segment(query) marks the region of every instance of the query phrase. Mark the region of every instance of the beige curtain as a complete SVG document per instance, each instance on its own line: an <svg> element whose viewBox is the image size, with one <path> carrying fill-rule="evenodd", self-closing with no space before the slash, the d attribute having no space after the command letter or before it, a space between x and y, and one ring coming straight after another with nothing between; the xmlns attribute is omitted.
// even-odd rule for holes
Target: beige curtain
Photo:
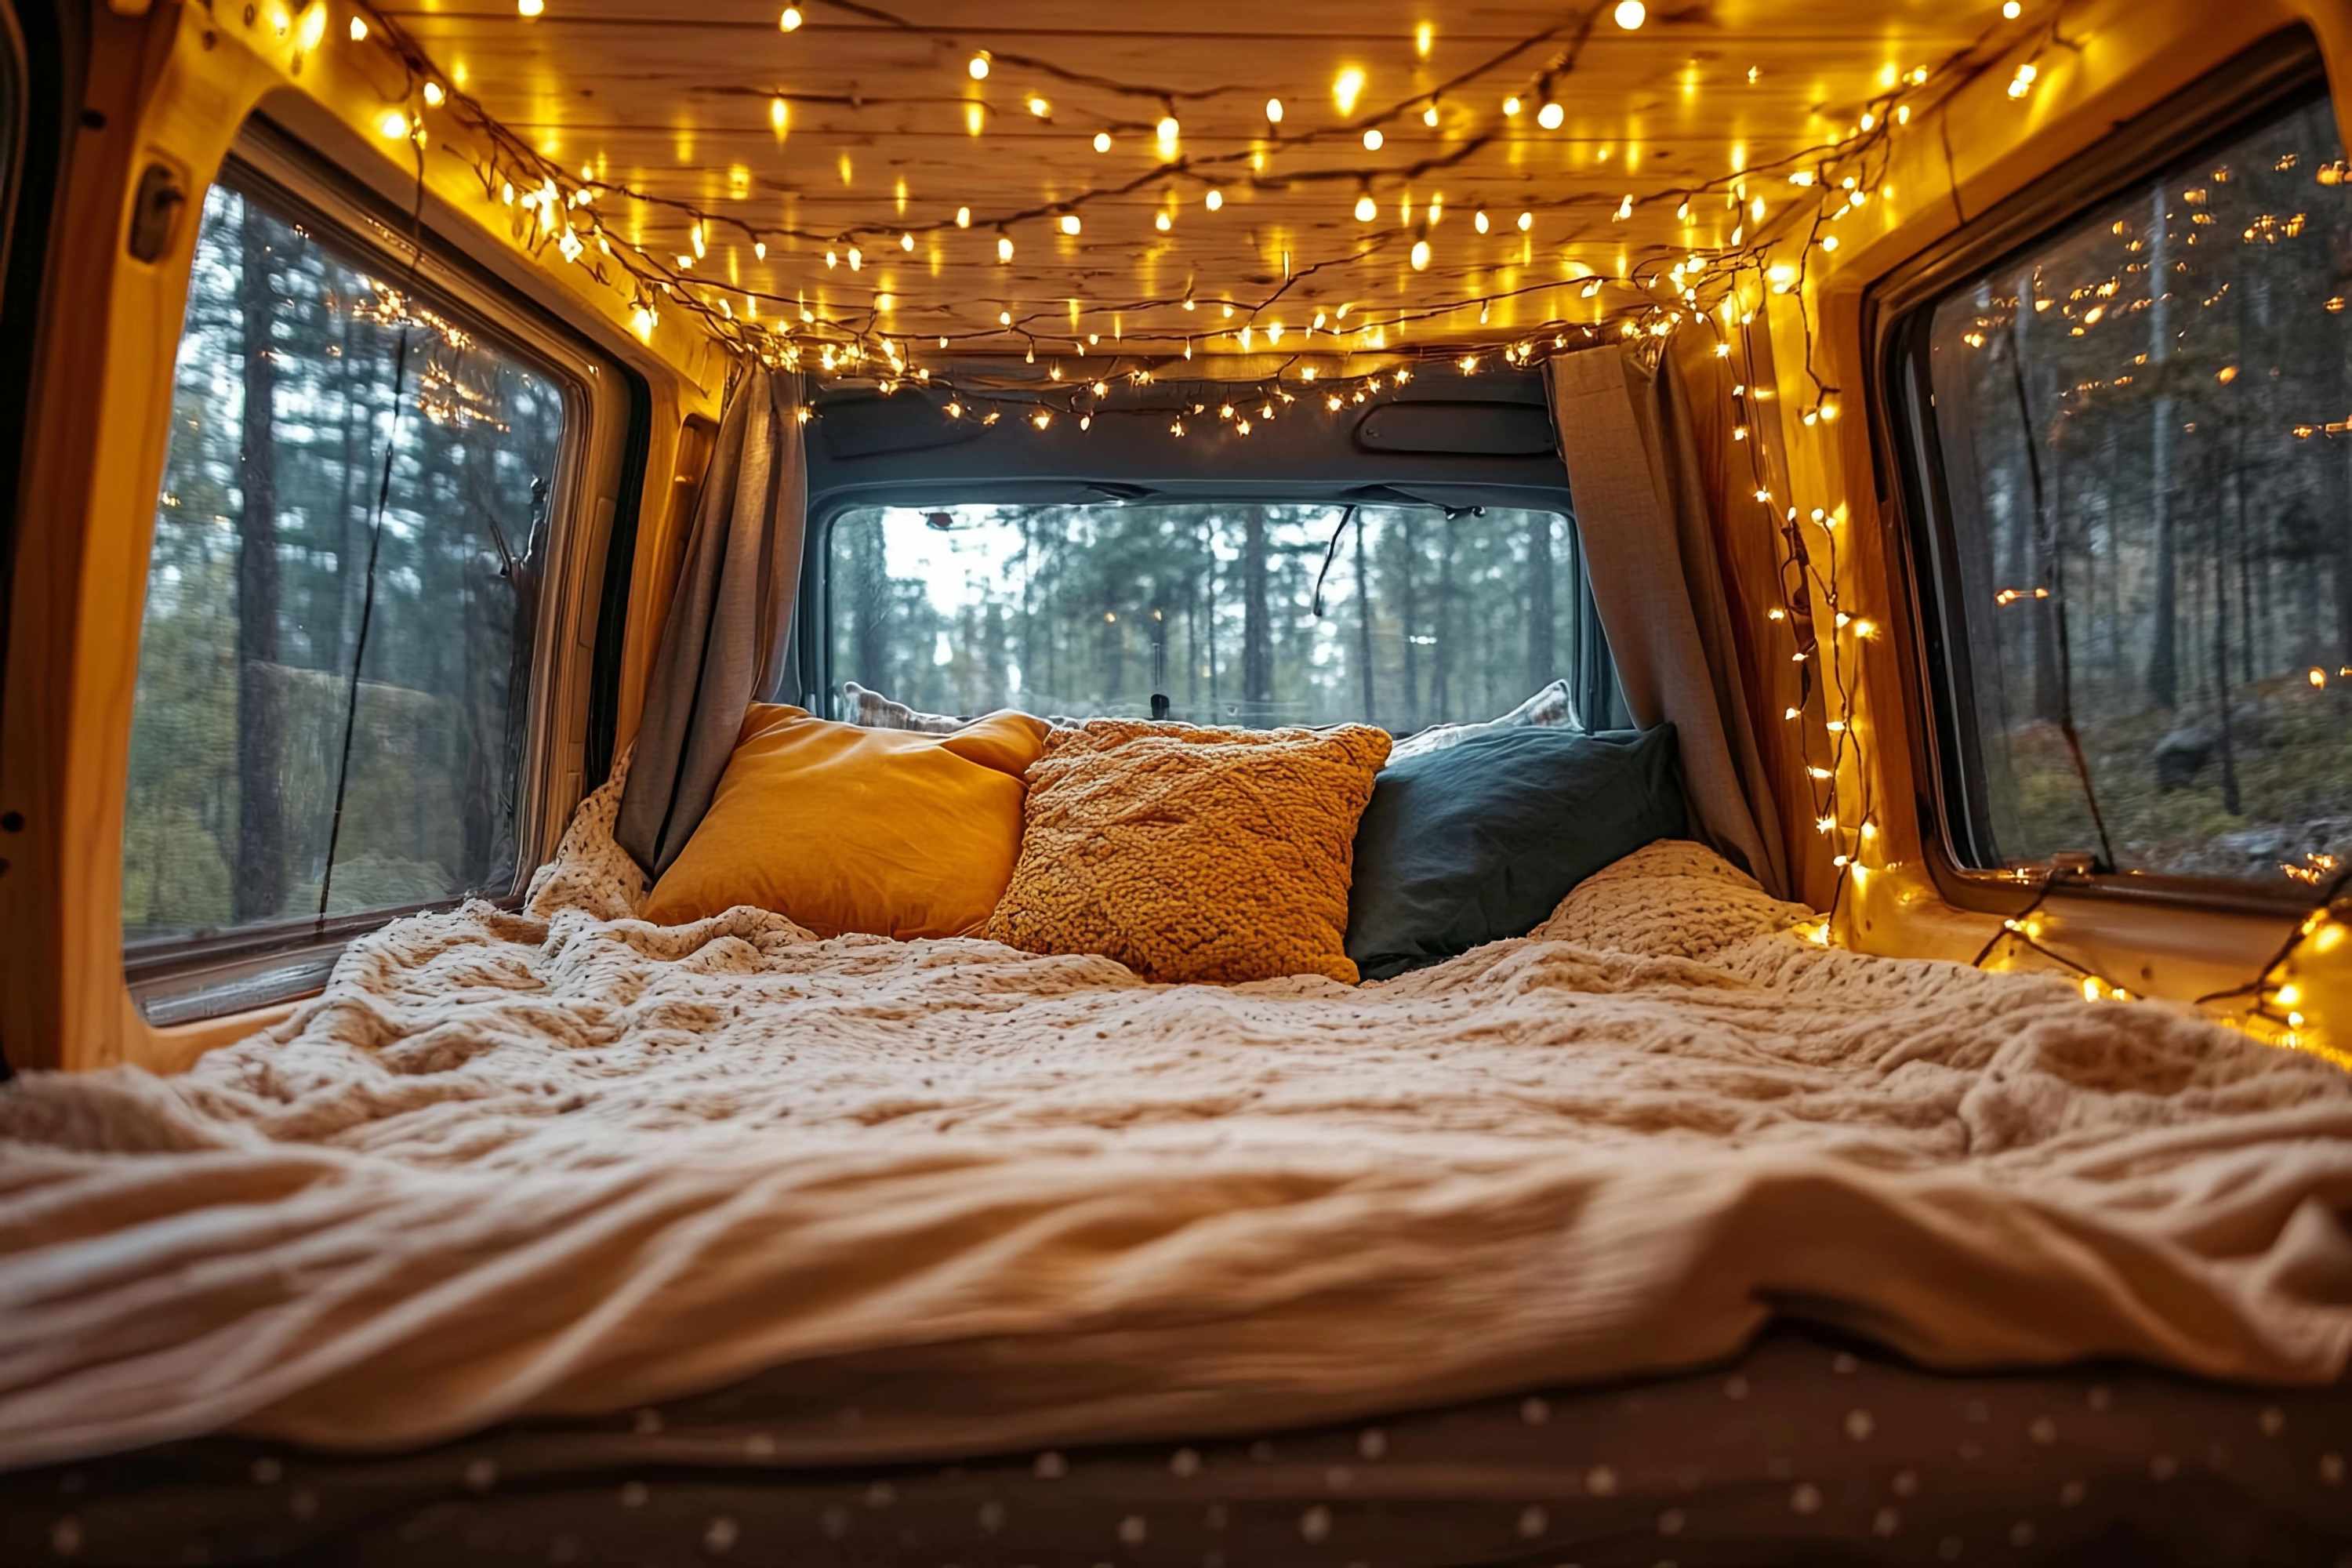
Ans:
<svg viewBox="0 0 2352 1568"><path fill-rule="evenodd" d="M799 378L753 364L730 389L646 693L642 719L615 826L616 840L656 878L675 859L709 805L750 704L772 692L784 668L805 524L807 475L799 421Z"/></svg>
<svg viewBox="0 0 2352 1568"><path fill-rule="evenodd" d="M1790 892L1790 864L1769 774L1762 762L1743 683L1686 395L1669 362L1654 371L1611 344L1556 359L1549 366L1552 410L1596 605L1630 709L1639 724L1674 723L1694 832L1780 897Z"/></svg>

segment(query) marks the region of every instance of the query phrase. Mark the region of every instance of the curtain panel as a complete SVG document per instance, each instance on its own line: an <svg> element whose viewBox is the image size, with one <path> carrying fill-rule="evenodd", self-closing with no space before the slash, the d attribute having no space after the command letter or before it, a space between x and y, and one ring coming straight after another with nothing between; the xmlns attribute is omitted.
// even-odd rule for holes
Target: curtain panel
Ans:
<svg viewBox="0 0 2352 1568"><path fill-rule="evenodd" d="M741 373L729 395L644 700L643 717L615 826L616 840L656 879L668 868L707 811L750 704L773 693L788 659L792 609L798 584L806 518L806 468L800 418L800 379L754 363Z"/></svg>
<svg viewBox="0 0 2352 1568"><path fill-rule="evenodd" d="M1652 368L1613 343L1555 359L1547 366L1551 405L1594 598L1628 705L1641 726L1675 725L1695 836L1744 868L1776 897L1791 894L1790 860L1770 774L1759 753L1754 716L1743 693L1739 646L1730 615L1689 401L1670 360Z"/></svg>

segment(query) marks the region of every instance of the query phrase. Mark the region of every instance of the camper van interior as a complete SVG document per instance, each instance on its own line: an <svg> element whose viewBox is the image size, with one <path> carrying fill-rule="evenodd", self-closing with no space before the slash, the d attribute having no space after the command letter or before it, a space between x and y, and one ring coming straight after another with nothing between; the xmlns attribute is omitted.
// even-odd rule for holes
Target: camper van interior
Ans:
<svg viewBox="0 0 2352 1568"><path fill-rule="evenodd" d="M0 1562L16 1564L659 1564L1737 1568L1785 1564L2352 1564L2352 2L2317 0L1294 0L1291 10L992 0L0 0Z"/></svg>

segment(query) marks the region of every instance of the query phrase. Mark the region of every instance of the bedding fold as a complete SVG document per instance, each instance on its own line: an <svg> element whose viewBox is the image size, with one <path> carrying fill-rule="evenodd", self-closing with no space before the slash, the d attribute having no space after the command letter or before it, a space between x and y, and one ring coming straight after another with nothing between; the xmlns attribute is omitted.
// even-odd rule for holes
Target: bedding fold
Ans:
<svg viewBox="0 0 2352 1568"><path fill-rule="evenodd" d="M2063 981L1823 951L1790 933L1799 914L1696 845L1656 844L1586 881L1535 932L1362 989L1313 977L1228 987L1149 985L1108 959L1033 956L982 941L824 940L751 908L667 929L627 918L644 879L611 842L611 785L591 799L522 914L481 906L400 922L353 945L324 994L278 1028L163 1080L134 1070L28 1077L0 1097L0 1465L54 1460L227 1428L345 1448L408 1447L529 1415L607 1411L788 1371L797 1415L772 1428L778 1453L807 1464L936 1457L1043 1444L1259 1427L1692 1365L1732 1354L1776 1315L1865 1335L1929 1366L1984 1369L2120 1355L2221 1379L2319 1384L2343 1376L2352 1339L2352 1078L2156 1005L2086 1005Z"/></svg>

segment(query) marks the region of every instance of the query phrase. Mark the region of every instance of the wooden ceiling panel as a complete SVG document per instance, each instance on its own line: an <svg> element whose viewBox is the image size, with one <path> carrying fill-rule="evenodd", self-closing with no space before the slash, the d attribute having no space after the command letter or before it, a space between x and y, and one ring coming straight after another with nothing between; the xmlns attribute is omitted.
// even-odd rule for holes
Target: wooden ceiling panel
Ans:
<svg viewBox="0 0 2352 1568"><path fill-rule="evenodd" d="M1998 1L1740 0L1654 6L1637 31L1613 21L1614 5L1438 6L1372 0L1197 5L1146 15L1087 0L898 0L887 9L811 0L788 33L774 5L705 0L682 16L639 0L549 0L538 19L486 5L384 8L458 89L541 154L604 184L596 207L610 230L673 266L704 242L687 276L745 296L734 308L856 317L911 335L992 333L1001 314L1066 348L1087 333L1195 340L1201 352L1244 350L1232 321L1303 325L1340 304L1412 317L1473 296L1497 296L1409 326L1444 338L1501 338L1549 321L1593 319L1609 301L1582 300L1585 276L1631 272L1644 257L1714 251L1757 220L1727 187L1742 170L1770 219L1796 195L1781 175L1843 133L1895 74L1939 63L2000 29ZM1153 127L1172 113L1178 135L1163 146Z"/></svg>

